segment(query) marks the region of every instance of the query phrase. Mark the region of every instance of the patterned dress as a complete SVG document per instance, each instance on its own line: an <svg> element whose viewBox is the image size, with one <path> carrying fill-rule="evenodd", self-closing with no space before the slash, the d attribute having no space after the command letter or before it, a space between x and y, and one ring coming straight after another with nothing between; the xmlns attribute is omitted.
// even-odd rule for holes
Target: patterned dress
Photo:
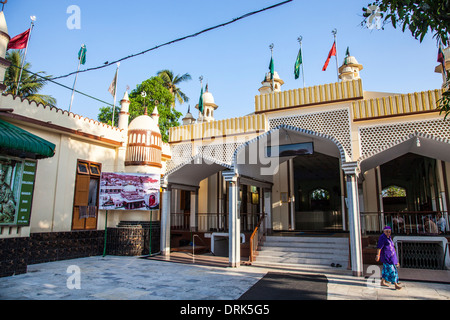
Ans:
<svg viewBox="0 0 450 320"><path fill-rule="evenodd" d="M377 248L381 249L380 254L380 260L383 264L382 274L382 278L389 282L394 283L392 284L398 283L398 271L396 266L398 263L398 259L396 253L394 244L390 236L388 238L384 233L379 237Z"/></svg>

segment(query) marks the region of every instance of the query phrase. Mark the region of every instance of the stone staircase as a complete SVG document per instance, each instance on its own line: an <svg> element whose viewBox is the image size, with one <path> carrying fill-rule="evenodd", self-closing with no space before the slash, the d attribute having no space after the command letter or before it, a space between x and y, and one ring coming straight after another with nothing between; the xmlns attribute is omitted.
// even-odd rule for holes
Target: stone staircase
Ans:
<svg viewBox="0 0 450 320"><path fill-rule="evenodd" d="M347 237L307 237L277 236L267 236L263 245L260 249L256 258L255 265L268 265L281 267L286 266L290 267L301 266L309 268L314 266L319 267L331 267L332 263L341 265L338 269L346 270L349 264L349 242Z"/></svg>

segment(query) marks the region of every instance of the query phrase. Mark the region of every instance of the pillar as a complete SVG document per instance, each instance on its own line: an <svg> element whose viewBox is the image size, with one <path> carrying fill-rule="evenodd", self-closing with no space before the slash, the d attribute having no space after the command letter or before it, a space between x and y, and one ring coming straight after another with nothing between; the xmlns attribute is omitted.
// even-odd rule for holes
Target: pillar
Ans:
<svg viewBox="0 0 450 320"><path fill-rule="evenodd" d="M264 189L264 207L265 219L266 219L265 223L266 227L266 231L268 235L272 234L273 227L272 224L272 190L270 189Z"/></svg>
<svg viewBox="0 0 450 320"><path fill-rule="evenodd" d="M191 191L190 194L190 230L194 232L198 231L198 189L194 190L196 191Z"/></svg>
<svg viewBox="0 0 450 320"><path fill-rule="evenodd" d="M288 194L289 200L290 221L291 226L291 230L295 230L296 223L295 220L295 200L294 181L295 177L294 176L294 164L293 159L289 159L291 160L288 160L288 174L289 174L288 178L289 184L289 196Z"/></svg>
<svg viewBox="0 0 450 320"><path fill-rule="evenodd" d="M161 226L161 239L160 244L161 254L164 256L170 256L170 242L171 224L170 220L171 210L171 186L165 181L161 183L161 188L163 189L162 198Z"/></svg>
<svg viewBox="0 0 450 320"><path fill-rule="evenodd" d="M359 205L357 175L357 162L351 162L349 163L344 163L343 166L344 172L346 176L347 194L346 204L347 202L348 213L350 240L350 244L351 262L352 272L354 276L363 276L362 248L361 241L361 229Z"/></svg>
<svg viewBox="0 0 450 320"><path fill-rule="evenodd" d="M237 174L233 171L223 171L222 173L225 179L225 181L229 182L229 266L236 268L240 266L240 246L241 242L240 235L240 215L238 202L239 200L239 179Z"/></svg>

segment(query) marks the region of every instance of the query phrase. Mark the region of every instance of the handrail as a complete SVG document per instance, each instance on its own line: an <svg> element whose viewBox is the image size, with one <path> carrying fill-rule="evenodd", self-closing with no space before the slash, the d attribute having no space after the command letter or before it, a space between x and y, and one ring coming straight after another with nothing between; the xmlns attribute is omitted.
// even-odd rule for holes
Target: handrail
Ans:
<svg viewBox="0 0 450 320"><path fill-rule="evenodd" d="M263 228L263 232L261 237L257 237L256 247L254 239L257 234L259 234L260 228L261 230L261 226L265 221L265 216L263 212L260 216L260 220L257 225L252 234L250 238L250 262L253 262L255 258L258 245L263 237L265 233L264 232L264 225Z"/></svg>

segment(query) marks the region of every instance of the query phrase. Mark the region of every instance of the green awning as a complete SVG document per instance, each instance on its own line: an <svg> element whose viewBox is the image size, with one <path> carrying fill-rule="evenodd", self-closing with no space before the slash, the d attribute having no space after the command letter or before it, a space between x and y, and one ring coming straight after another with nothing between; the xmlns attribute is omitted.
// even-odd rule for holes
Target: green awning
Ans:
<svg viewBox="0 0 450 320"><path fill-rule="evenodd" d="M6 154L11 156L15 156L23 158L41 159L46 158L53 157L55 152L55 144L45 140L18 127L0 119L0 154Z"/></svg>

